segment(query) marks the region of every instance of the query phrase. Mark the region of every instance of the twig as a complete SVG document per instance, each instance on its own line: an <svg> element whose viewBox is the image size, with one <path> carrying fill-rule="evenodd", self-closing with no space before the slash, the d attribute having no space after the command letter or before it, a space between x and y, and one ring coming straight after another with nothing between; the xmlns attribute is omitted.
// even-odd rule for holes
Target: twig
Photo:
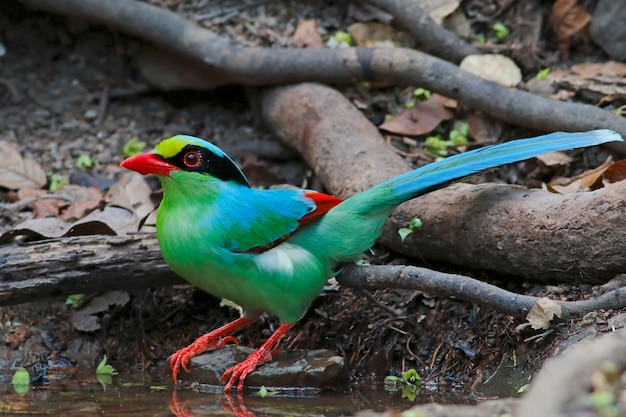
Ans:
<svg viewBox="0 0 626 417"><path fill-rule="evenodd" d="M408 266L391 266L370 266L364 267L352 266L346 267L336 279L344 286L371 289L396 288L418 290L441 296L455 297L471 303L476 303L523 320L538 298L532 296L517 294L498 287L466 276L444 273L418 267ZM592 311L603 309L618 309L626 307L626 288L620 288L587 300L573 301L555 301L562 307L562 316L564 320L579 318Z"/></svg>
<svg viewBox="0 0 626 417"><path fill-rule="evenodd" d="M458 63L464 58L469 55L480 53L476 48L460 39L454 34L435 22L425 10L420 7L419 3L411 0L368 0L368 2L377 6L393 15L400 25L415 37L430 53L453 63Z"/></svg>

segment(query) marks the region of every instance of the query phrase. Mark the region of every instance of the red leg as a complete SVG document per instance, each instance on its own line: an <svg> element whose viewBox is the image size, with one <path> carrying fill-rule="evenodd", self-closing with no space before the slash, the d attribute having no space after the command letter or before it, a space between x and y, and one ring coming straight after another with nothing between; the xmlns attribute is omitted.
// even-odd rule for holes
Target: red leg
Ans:
<svg viewBox="0 0 626 417"><path fill-rule="evenodd" d="M172 377L175 383L177 381L177 377L181 367L188 372L187 365L188 361L193 357L211 348L218 348L222 347L229 341L238 342L234 337L223 337L234 331L257 321L259 317L257 316L253 318L242 317L208 333L196 339L193 343L186 347L179 350L170 357L170 367L172 371Z"/></svg>
<svg viewBox="0 0 626 417"><path fill-rule="evenodd" d="M230 375L230 378L224 390L226 393L230 392L236 380L238 379L237 390L242 391L244 381L248 374L252 372L257 367L262 364L271 360L271 350L283 335L293 327L295 323L289 324L281 323L279 327L276 330L259 349L250 354L246 360L231 367L225 371L221 378L222 382Z"/></svg>

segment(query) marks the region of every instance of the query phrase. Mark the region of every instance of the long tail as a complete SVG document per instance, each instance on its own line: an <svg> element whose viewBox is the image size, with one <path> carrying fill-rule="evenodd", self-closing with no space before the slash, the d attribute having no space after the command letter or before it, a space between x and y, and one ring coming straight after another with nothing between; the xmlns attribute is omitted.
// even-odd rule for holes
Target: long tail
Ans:
<svg viewBox="0 0 626 417"><path fill-rule="evenodd" d="M609 130L595 130L581 133L555 133L528 139L516 140L463 153L432 163L391 179L351 197L334 207L318 221L314 222L295 235L292 240L312 252L317 253L320 258L326 257L333 261L345 261L353 258L369 248L380 235L382 227L391 211L400 203L446 185L453 181L490 168L527 159L544 153L590 146L613 141L622 141L621 135Z"/></svg>
<svg viewBox="0 0 626 417"><path fill-rule="evenodd" d="M367 194L378 195L380 191L390 191L385 193L384 201L377 199L379 207L371 201L369 210L373 212L389 207L394 207L402 202L445 186L451 182L478 172L502 165L528 159L545 153L592 146L608 142L623 140L619 134L607 129L573 133L558 132L533 138L516 140L492 146L485 147L455 155L424 166L391 179L376 186L354 197L364 197L369 199Z"/></svg>

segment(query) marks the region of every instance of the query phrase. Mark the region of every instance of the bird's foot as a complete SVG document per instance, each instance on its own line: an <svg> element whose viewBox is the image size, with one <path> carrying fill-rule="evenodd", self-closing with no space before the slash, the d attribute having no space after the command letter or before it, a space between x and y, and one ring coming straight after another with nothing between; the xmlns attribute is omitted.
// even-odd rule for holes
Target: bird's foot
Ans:
<svg viewBox="0 0 626 417"><path fill-rule="evenodd" d="M188 372L189 372L187 365L190 359L197 355L210 349L215 349L224 347L229 341L238 345L238 340L232 336L228 336L216 339L213 333L208 333L196 339L193 343L186 347L179 350L170 357L170 367L172 371L172 378L175 383L181 368Z"/></svg>
<svg viewBox="0 0 626 417"><path fill-rule="evenodd" d="M244 381L248 374L252 372L257 367L262 364L271 360L272 356L272 349L286 332L293 327L294 323L288 324L282 323L274 332L263 344L260 348L250 354L246 360L235 365L227 369L221 377L222 382L230 376L229 380L225 387L224 392L229 393L237 380L237 391L242 392Z"/></svg>
<svg viewBox="0 0 626 417"><path fill-rule="evenodd" d="M241 391L243 389L244 381L248 374L255 370L260 365L271 360L272 356L269 350L262 346L262 347L251 353L245 361L236 364L225 371L221 378L222 383L223 381L230 376L229 380L225 387L224 392L229 394L234 384L238 379L237 387L237 391Z"/></svg>

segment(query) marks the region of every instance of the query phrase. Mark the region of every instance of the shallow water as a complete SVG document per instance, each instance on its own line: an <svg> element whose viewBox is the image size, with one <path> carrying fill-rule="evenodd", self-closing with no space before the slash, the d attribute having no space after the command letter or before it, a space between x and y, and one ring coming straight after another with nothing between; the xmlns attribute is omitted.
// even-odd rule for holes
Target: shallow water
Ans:
<svg viewBox="0 0 626 417"><path fill-rule="evenodd" d="M424 390L414 402L400 398L400 393L390 393L383 390L355 391L349 394L325 393L315 394L310 391L300 391L260 397L251 391L238 396L225 396L217 386L214 393L200 392L188 388L175 390L172 382L141 373L136 375L115 375L111 384L102 385L93 374L75 374L68 378L52 374L48 384L32 386L24 396L19 395L9 383L11 374L0 375L0 415L61 416L65 417L84 416L176 416L181 417L226 415L251 416L337 416L352 415L359 411L367 409L381 411L392 409L401 411L421 402L442 401L441 395ZM459 402L460 397L450 398L442 402Z"/></svg>

